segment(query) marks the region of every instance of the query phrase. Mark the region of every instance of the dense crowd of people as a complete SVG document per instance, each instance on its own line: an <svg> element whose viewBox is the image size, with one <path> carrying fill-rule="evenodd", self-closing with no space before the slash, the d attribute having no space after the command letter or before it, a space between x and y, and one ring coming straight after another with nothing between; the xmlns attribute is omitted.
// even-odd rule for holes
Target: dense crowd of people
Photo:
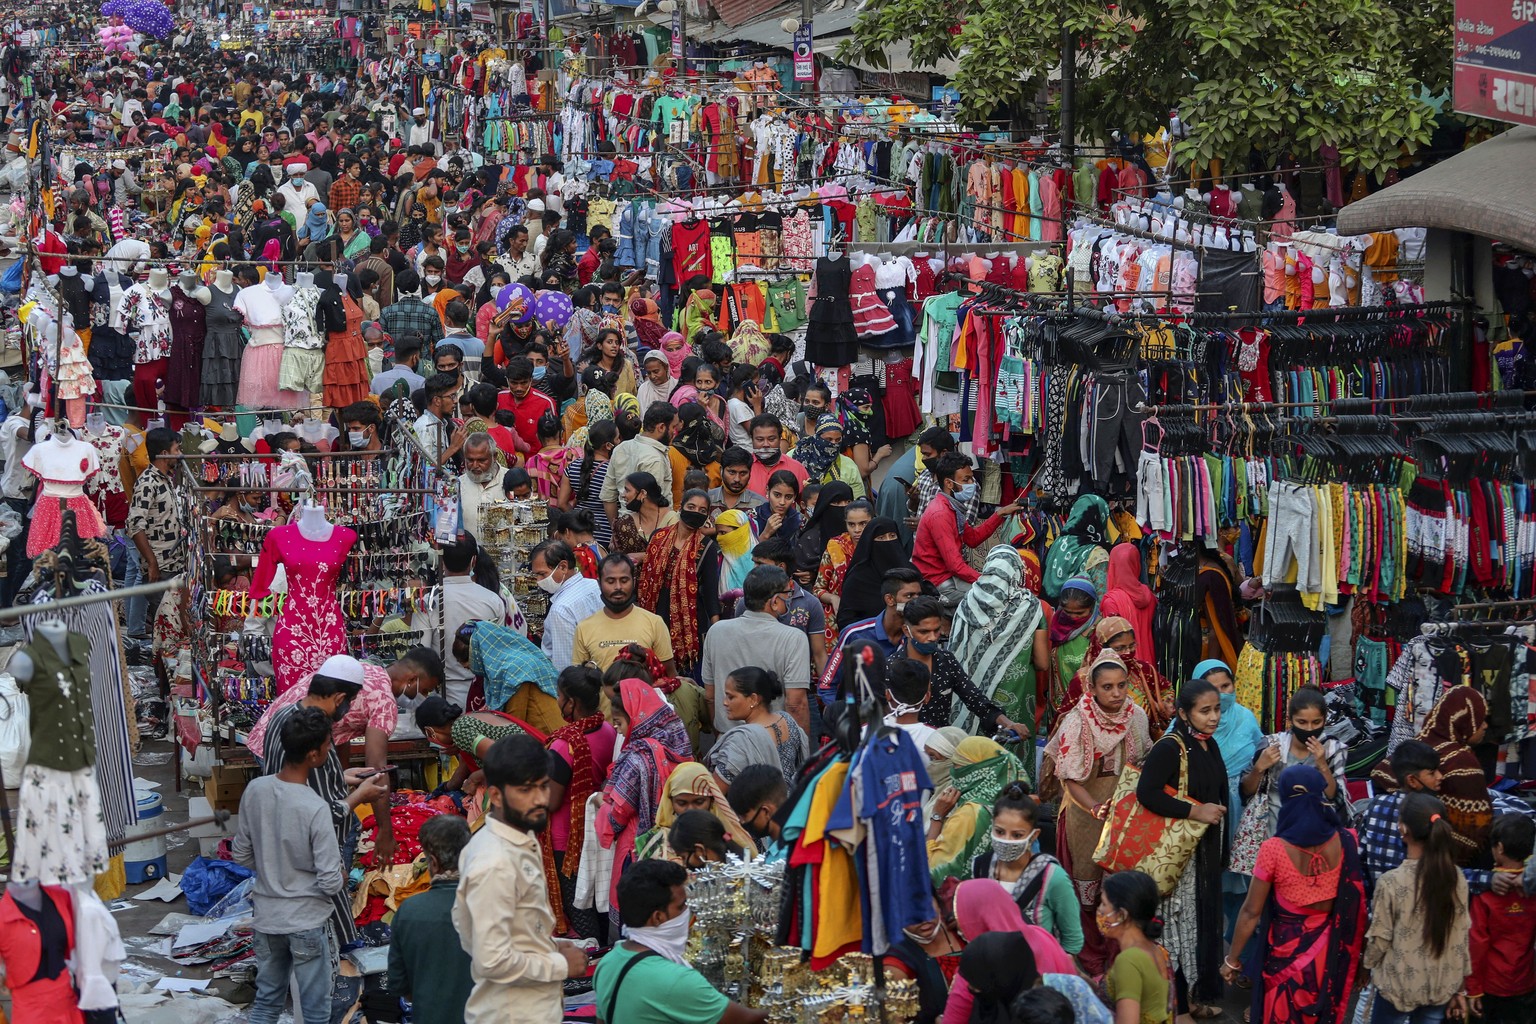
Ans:
<svg viewBox="0 0 1536 1024"><path fill-rule="evenodd" d="M57 278L101 395L132 407L125 536L134 579L159 580L183 571L192 512L175 475L181 425L193 409L273 406L295 392L316 396L326 439L294 427L264 437L268 450L377 452L411 444L457 483L457 534L436 553L444 590L439 639L384 668L335 655L268 708L248 740L265 773L244 792L233 858L255 868L256 995L249 1020L276 1022L292 985L305 1021L329 1016L339 948L356 940L347 877L359 846L357 810L380 819L364 845L377 864L396 858L386 773L344 766L337 746L389 737L404 706L441 757L456 812L430 818L417 837L430 885L401 902L392 922L387 989L410 1002L416 1023L562 1020L564 981L594 973L598 1016L608 1022L750 1023L767 1017L720 994L688 965L688 875L710 863L787 856L793 793L863 699L922 756L930 782L922 808L933 916L891 938L884 970L917 986L922 1021L1144 1023L1217 1018L1237 987L1251 989L1250 1020L1339 1024L1363 998L1373 1024L1432 1024L1448 1015L1507 1024L1536 1020L1534 818L1521 800L1493 796L1476 750L1489 721L1487 701L1472 685L1448 689L1421 731L1375 768L1369 798L1351 800L1344 744L1327 736L1328 703L1310 687L1289 694L1285 731L1267 736L1236 694L1240 604L1253 587L1212 551L1199 569L1205 659L1186 680L1160 674L1146 546L1119 534L1104 498L1084 493L1047 544L1021 501L985 503L979 465L943 424L885 444L872 395L796 359L796 338L728 315L707 277L666 290L620 254L615 232L572 204L560 161L549 155L501 166L449 139L403 91L346 75L277 73L252 52L147 47L47 76L37 99L62 158L38 270ZM264 306L242 305L238 374L208 351L190 384L168 337L124 325L117 298L146 274L175 272L187 294L227 273L243 295L297 269L321 288L318 345L257 353ZM552 529L527 566L549 603L536 646L480 541L483 510L510 497L547 502ZM1109 872L1099 864L1120 791L1154 819L1204 826L1176 860ZM20 393L0 434L5 501L26 518L37 484L14 468L45 429L37 402ZM554 677L553 691L492 700L479 631L488 626L517 681ZM7 601L30 563L25 533L9 545ZM129 637L147 639L157 610L128 607ZM212 516L255 521L233 490ZM78 283L114 274L103 299ZM163 402L169 423L144 430Z"/></svg>

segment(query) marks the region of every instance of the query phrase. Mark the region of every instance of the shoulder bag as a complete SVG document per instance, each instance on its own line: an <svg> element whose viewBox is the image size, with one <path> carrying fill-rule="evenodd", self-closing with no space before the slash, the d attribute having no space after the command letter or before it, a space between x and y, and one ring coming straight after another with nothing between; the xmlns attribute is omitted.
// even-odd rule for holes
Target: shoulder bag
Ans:
<svg viewBox="0 0 1536 1024"><path fill-rule="evenodd" d="M1125 763L1110 802L1111 808L1094 855L1094 861L1107 872L1138 870L1145 872L1156 881L1160 894L1166 897L1173 892L1208 825L1190 818L1183 819L1167 818L1150 811L1138 801L1136 791L1141 775L1141 768ZM1181 737L1173 735L1180 748L1180 767L1178 787L1164 787L1170 796L1191 804L1198 803L1188 796L1188 751Z"/></svg>

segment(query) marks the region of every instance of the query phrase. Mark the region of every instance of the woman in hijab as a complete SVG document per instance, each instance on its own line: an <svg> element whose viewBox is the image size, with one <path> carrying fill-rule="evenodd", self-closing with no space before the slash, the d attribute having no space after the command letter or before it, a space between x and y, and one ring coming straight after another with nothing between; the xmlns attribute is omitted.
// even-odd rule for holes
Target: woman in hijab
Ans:
<svg viewBox="0 0 1536 1024"><path fill-rule="evenodd" d="M1220 975L1223 947L1221 876L1227 861L1226 831L1222 826L1229 796L1227 772L1214 737L1221 713L1219 690L1209 681L1191 680L1179 690L1177 717L1169 733L1153 745L1144 762L1136 793L1140 805L1163 818L1200 821L1209 826L1200 837L1192 858L1184 866L1171 899L1165 904L1163 943L1180 978L1180 997L1196 1020L1219 1016L1223 987ZM1172 795L1186 776L1188 800Z"/></svg>
<svg viewBox="0 0 1536 1024"><path fill-rule="evenodd" d="M1024 564L1016 549L1005 544L993 548L988 554L979 577L961 601L953 618L950 649L971 679L976 681L988 698L998 704L1009 719L1030 725L1036 722L1036 683L1039 672L1049 666L1049 650L1041 601L1023 586ZM973 714L962 706L955 724L969 731L980 725ZM1023 737L1027 749L1033 747L1033 735Z"/></svg>
<svg viewBox="0 0 1536 1024"><path fill-rule="evenodd" d="M629 301L629 309L636 334L641 346L646 349L655 349L660 348L663 337L668 333L662 321L657 303L652 299L638 295Z"/></svg>
<svg viewBox="0 0 1536 1024"><path fill-rule="evenodd" d="M1192 679L1209 681L1220 693L1221 719L1214 737L1228 772L1228 811L1222 826L1229 845L1235 837L1243 806L1240 790L1240 778L1266 741L1254 713L1237 702L1234 677L1229 666L1213 658L1197 663L1192 673ZM1249 887L1249 876L1229 870L1223 872L1223 899L1229 940L1239 910Z"/></svg>
<svg viewBox="0 0 1536 1024"><path fill-rule="evenodd" d="M746 364L756 367L770 354L771 348L769 340L763 333L759 324L752 320L743 320L727 342L731 350L734 364Z"/></svg>
<svg viewBox="0 0 1536 1024"><path fill-rule="evenodd" d="M678 407L678 417L682 425L670 445L669 456L672 466L674 501L680 504L683 480L689 469L699 469L706 473L714 486L718 486L720 478L720 458L723 453L724 433L698 402L687 402Z"/></svg>
<svg viewBox="0 0 1536 1024"><path fill-rule="evenodd" d="M1048 639L1050 644L1049 693L1052 708L1060 708L1069 703L1067 699L1068 688L1082 665L1092 660L1087 656L1091 643L1093 629L1099 618L1097 591L1087 579L1075 578L1064 582L1058 590L1055 607L1048 620Z"/></svg>
<svg viewBox="0 0 1536 1024"><path fill-rule="evenodd" d="M926 805L931 806L937 795L951 785L951 776L954 758L959 744L968 738L968 733L955 726L947 726L937 730L924 741L924 753L927 758L929 775L933 788Z"/></svg>
<svg viewBox="0 0 1536 1024"><path fill-rule="evenodd" d="M1077 974L1077 967L1055 937L1048 930L1026 922L1017 904L1002 884L992 879L971 879L960 883L955 889L953 904L954 917L960 938L968 944L990 933L1014 934L1023 936L1033 954L1036 969L1051 974ZM953 986L952 992L965 986Z"/></svg>
<svg viewBox="0 0 1536 1024"><path fill-rule="evenodd" d="M642 376L638 386L637 397L641 408L645 409L657 402L668 402L678 382L672 375L669 363L664 352L654 347L643 358L641 369Z"/></svg>
<svg viewBox="0 0 1536 1024"><path fill-rule="evenodd" d="M743 848L744 859L752 859L756 846L747 830L741 823L715 778L705 766L691 759L679 765L667 779L655 818L655 827L648 833L639 837L636 844L637 859L677 859L667 842L667 832L680 814L693 810L705 811L715 817L725 828L727 841Z"/></svg>
<svg viewBox="0 0 1536 1024"><path fill-rule="evenodd" d="M1340 1024L1347 1020L1348 1005L1361 955L1367 923L1367 904L1362 867L1353 833L1342 827L1325 797L1323 775L1310 766L1294 765L1282 771L1279 782L1282 802L1276 834L1261 845L1252 884L1220 973L1231 982L1239 972L1230 965L1243 963L1243 971L1254 983L1249 1018L1254 1021L1314 1021L1318 1024ZM1244 957L1250 936L1257 941Z"/></svg>
<svg viewBox="0 0 1536 1024"><path fill-rule="evenodd" d="M678 307L674 317L674 327L686 340L693 341L698 334L715 329L715 314L716 294L709 286L708 277L698 275L685 282L683 290L686 294L686 298L680 293Z"/></svg>
<svg viewBox="0 0 1536 1024"><path fill-rule="evenodd" d="M1095 922L1103 873L1093 857L1119 776L1127 764L1141 765L1151 744L1146 713L1129 698L1126 666L1114 652L1106 649L1094 662L1089 678L1089 688L1060 721L1043 752L1042 776L1058 779L1064 791L1057 833L1057 860L1070 872L1080 903L1084 944L1080 959L1087 974L1100 975L1109 965L1108 950Z"/></svg>
<svg viewBox="0 0 1536 1024"><path fill-rule="evenodd" d="M1493 809L1486 783L1486 775L1473 748L1485 740L1488 727L1488 705L1483 695L1471 686L1459 685L1448 688L1429 713L1418 739L1433 746L1440 758L1442 782L1438 796L1447 808L1447 817L1454 829L1458 863L1464 867L1487 856L1489 831L1492 825ZM1378 792L1390 792L1399 787L1385 758L1372 773L1371 781Z"/></svg>
<svg viewBox="0 0 1536 1024"><path fill-rule="evenodd" d="M844 531L831 537L827 542L819 562L813 593L823 604L826 614L825 632L828 649L834 648L840 626L851 620L842 619L840 604L846 576L852 558L865 530L872 521L873 509L869 501L859 499L844 508Z"/></svg>
<svg viewBox="0 0 1536 1024"><path fill-rule="evenodd" d="M715 519L715 539L721 550L723 558L720 583L722 594L742 590L746 576L755 566L750 553L755 540L750 516L740 508L723 510Z"/></svg>
<svg viewBox="0 0 1536 1024"><path fill-rule="evenodd" d="M614 865L609 904L616 909L618 879L634 855L636 837L655 826L667 780L678 767L691 758L692 751L685 727L657 689L638 679L625 679L620 682L620 704L612 710L613 725L623 738L622 751L610 770L595 824L596 835L603 848L612 850Z"/></svg>
<svg viewBox="0 0 1536 1024"><path fill-rule="evenodd" d="M928 850L931 877L936 888L949 877L964 878L969 876L975 855L991 847L992 808L1003 788L1015 780L1028 780L1025 768L1019 759L990 738L971 736L961 741L956 747L950 770L950 788L935 799L929 821Z"/></svg>
<svg viewBox="0 0 1536 1024"><path fill-rule="evenodd" d="M834 413L825 413L818 417L813 435L803 436L792 450L790 456L806 468L808 482L827 484L842 483L848 485L855 497L863 497L866 492L863 478L853 461L842 454L844 437L843 424Z"/></svg>
<svg viewBox="0 0 1536 1024"><path fill-rule="evenodd" d="M885 606L880 590L886 572L892 569L912 567L905 548L900 541L898 524L891 518L876 517L865 527L856 547L843 580L838 614L844 626L872 617L883 612Z"/></svg>
<svg viewBox="0 0 1536 1024"><path fill-rule="evenodd" d="M1120 656L1129 671L1130 698L1147 713L1153 739L1160 737L1173 716L1173 688L1153 664L1140 658L1140 637L1134 632L1130 620L1117 616L1104 616L1096 621L1083 667L1073 677L1064 700L1058 707L1058 714L1064 714L1080 697L1087 684L1086 664L1090 664L1104 649L1110 649Z"/></svg>
<svg viewBox="0 0 1536 1024"><path fill-rule="evenodd" d="M1050 546L1045 559L1041 595L1048 601L1056 601L1064 584L1070 579L1085 578L1092 584L1096 595L1105 593L1107 583L1108 505L1104 498L1090 493L1079 497L1073 505L1062 533Z"/></svg>
<svg viewBox="0 0 1536 1024"><path fill-rule="evenodd" d="M845 532L845 509L854 499L853 488L841 481L836 481L823 487L818 496L815 507L800 532L797 544L797 563L802 561L819 565L829 540Z"/></svg>
<svg viewBox="0 0 1536 1024"><path fill-rule="evenodd" d="M674 331L668 331L661 336L658 346L667 359L671 376L676 380L681 380L684 363L692 354L691 349L682 335Z"/></svg>
<svg viewBox="0 0 1536 1024"><path fill-rule="evenodd" d="M298 228L297 235L298 239L303 242L313 243L318 242L327 237L330 232L326 206L321 202L316 202L310 205L302 223Z"/></svg>
<svg viewBox="0 0 1536 1024"><path fill-rule="evenodd" d="M1130 621L1138 644L1138 652L1143 661L1156 664L1154 625L1156 599L1150 587L1141 581L1142 559L1140 550L1133 543L1123 542L1110 549L1107 573L1107 589L1101 604L1101 614L1106 617L1118 616Z"/></svg>

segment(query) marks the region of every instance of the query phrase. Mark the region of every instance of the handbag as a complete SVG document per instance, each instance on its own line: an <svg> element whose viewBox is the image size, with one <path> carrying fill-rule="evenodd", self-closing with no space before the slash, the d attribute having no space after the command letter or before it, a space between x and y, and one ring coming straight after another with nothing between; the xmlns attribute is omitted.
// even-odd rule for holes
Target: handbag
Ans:
<svg viewBox="0 0 1536 1024"><path fill-rule="evenodd" d="M1251 876L1254 870L1260 846L1268 838L1269 826L1268 822L1270 773L1266 772L1258 790L1244 807L1233 837L1230 853L1228 871Z"/></svg>
<svg viewBox="0 0 1536 1024"><path fill-rule="evenodd" d="M1107 872L1139 870L1154 878L1162 897L1171 895L1208 825L1193 819L1166 818L1147 809L1137 799L1136 791L1141 775L1141 769L1127 763L1123 767L1111 801L1111 812L1106 821L1093 860ZM1169 795L1192 804L1197 802L1188 797L1188 751L1181 737L1173 735L1180 748L1179 787L1164 787Z"/></svg>

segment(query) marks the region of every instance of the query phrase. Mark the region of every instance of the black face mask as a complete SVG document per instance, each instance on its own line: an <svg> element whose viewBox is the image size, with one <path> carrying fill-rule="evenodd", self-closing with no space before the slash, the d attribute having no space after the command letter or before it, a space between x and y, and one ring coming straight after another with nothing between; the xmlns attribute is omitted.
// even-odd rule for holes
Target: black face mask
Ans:
<svg viewBox="0 0 1536 1024"><path fill-rule="evenodd" d="M708 522L708 513L695 510L684 510L679 513L679 519L685 526L695 530L702 528Z"/></svg>
<svg viewBox="0 0 1536 1024"><path fill-rule="evenodd" d="M625 508L632 512L639 512L643 506L644 498L637 498L633 500L625 503Z"/></svg>
<svg viewBox="0 0 1536 1024"><path fill-rule="evenodd" d="M1294 726L1291 727L1291 732L1298 742L1305 744L1310 740L1314 738L1320 738L1325 730L1324 728L1306 729Z"/></svg>

